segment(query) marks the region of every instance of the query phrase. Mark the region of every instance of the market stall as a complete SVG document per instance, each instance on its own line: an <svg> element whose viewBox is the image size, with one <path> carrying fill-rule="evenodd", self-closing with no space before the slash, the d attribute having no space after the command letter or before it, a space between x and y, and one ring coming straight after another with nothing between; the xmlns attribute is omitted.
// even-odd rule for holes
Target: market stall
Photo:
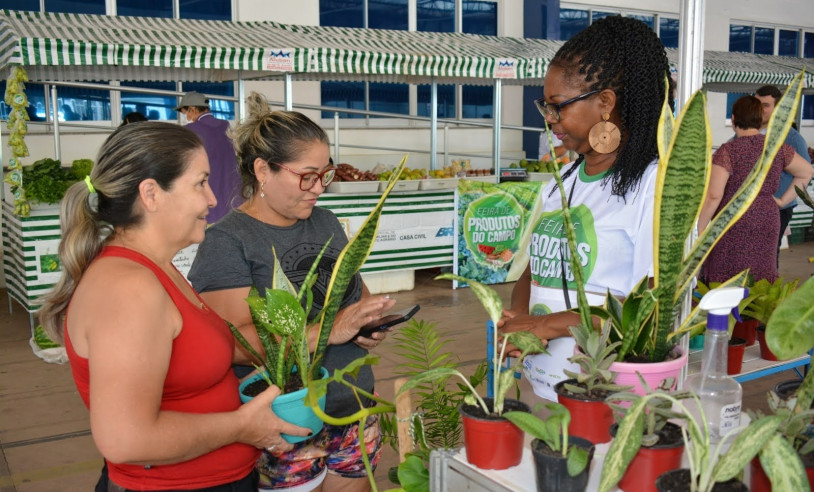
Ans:
<svg viewBox="0 0 814 492"><path fill-rule="evenodd" d="M433 170L437 163L437 84L458 83L493 86L495 95L492 146L493 163L499 165L501 143L501 98L503 85L541 85L547 64L562 42L550 40L513 38L462 34L288 25L271 22L238 22L5 11L0 11L0 76L7 77L14 66L24 67L30 81L41 83L75 81L116 80L126 89L127 81L213 81L282 80L285 84L285 107L293 106L292 83L299 80L360 80L381 82L420 83L431 84L431 121L427 140ZM405 192L399 204L395 193L391 212L393 224L383 223L389 230L417 229L404 248L395 253L382 235L363 271L408 271L429 266L449 266L453 260L453 241L444 234L452 226L456 212L453 190L430 193ZM767 83L782 84L800 70L803 60L743 54L705 52L704 85L711 90L728 90ZM5 269L7 279L14 275L24 286L12 295L28 308L36 294L29 289L27 273L36 267L37 258L19 256L22 241L14 235L26 236L26 227L7 227L4 233ZM363 197L350 205L346 194L326 193L320 203L342 215L347 207L365 208ZM355 233L353 215L347 217L349 234ZM244 100L244 85L238 84L239 102ZM668 50L672 61L678 62L678 51ZM432 214L417 204L428 201ZM59 139L59 122L54 122L55 139ZM238 103L238 114L242 116L243 105ZM748 68L760 62L759 70Z"/></svg>

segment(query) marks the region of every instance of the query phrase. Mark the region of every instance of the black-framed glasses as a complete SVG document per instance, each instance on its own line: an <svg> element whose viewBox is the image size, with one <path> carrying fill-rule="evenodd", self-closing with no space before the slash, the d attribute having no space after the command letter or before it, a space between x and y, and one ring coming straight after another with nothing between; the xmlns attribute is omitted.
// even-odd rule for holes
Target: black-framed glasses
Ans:
<svg viewBox="0 0 814 492"><path fill-rule="evenodd" d="M538 99L534 101L537 108L544 118L550 118L558 122L561 120L561 110L568 105L587 98L597 93L601 92L601 90L593 90L577 96L560 103L546 103L544 97Z"/></svg>
<svg viewBox="0 0 814 492"><path fill-rule="evenodd" d="M274 164L300 177L299 186L302 191L307 191L311 190L318 180L320 181L323 187L327 187L334 179L336 171L336 167L330 167L319 173L315 172L311 172L301 173L293 170L282 164L268 161L272 164Z"/></svg>

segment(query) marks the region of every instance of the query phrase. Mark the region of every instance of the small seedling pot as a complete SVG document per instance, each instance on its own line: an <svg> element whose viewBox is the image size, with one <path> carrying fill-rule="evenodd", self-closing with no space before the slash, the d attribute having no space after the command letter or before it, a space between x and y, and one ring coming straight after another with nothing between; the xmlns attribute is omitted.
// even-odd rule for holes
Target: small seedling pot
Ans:
<svg viewBox="0 0 814 492"><path fill-rule="evenodd" d="M536 477L536 487L538 492L581 492L585 490L589 477L590 464L594 453L594 446L590 441L574 436L569 436L569 446L578 446L584 448L588 453L588 464L582 472L574 477L570 476L567 470L567 458L560 453L552 450L542 441L538 439L532 440L531 445L534 460Z"/></svg>
<svg viewBox="0 0 814 492"><path fill-rule="evenodd" d="M603 398L598 399L579 394L574 394L567 391L564 387L565 383L574 384L574 379L559 382L554 389L558 396L558 402L568 409L572 417L568 429L569 435L586 439L594 444L604 443L611 440L610 428L614 422L612 411Z"/></svg>
<svg viewBox="0 0 814 492"><path fill-rule="evenodd" d="M742 338L733 337L728 341L727 366L727 374L732 375L739 374L742 370L743 359L746 346L747 346L747 341Z"/></svg>

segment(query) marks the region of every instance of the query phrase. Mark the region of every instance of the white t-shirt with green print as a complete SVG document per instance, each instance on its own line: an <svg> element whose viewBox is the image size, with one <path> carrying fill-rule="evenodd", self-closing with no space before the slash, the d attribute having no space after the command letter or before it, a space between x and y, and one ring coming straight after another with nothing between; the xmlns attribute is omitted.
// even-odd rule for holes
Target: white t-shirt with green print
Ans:
<svg viewBox="0 0 814 492"><path fill-rule="evenodd" d="M602 183L605 173L589 177L584 172L584 164L563 182L567 197L571 195L570 205L577 238L577 250L585 275L585 289L589 304L601 306L608 290L615 296L626 296L645 275L652 275L653 255L653 215L657 160L647 167L638 186L624 198L611 194L611 183ZM556 183L553 179L542 191L543 211L539 219L534 225L529 247L531 278L529 309L530 314L543 314L566 310L563 290L561 253L570 256L562 224L560 192L556 190ZM524 370L538 396L557 401L553 386L567 377L561 371L566 368L578 372L579 368L566 360L573 354L574 342L571 337L552 340L549 344L550 355L527 356L524 361ZM564 264L572 308L576 306L576 286L568 260Z"/></svg>

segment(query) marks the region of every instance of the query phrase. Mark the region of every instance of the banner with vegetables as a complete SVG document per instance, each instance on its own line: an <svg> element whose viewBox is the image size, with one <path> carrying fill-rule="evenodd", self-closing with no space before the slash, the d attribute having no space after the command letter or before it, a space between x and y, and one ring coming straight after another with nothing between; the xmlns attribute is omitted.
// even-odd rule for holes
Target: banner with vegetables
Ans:
<svg viewBox="0 0 814 492"><path fill-rule="evenodd" d="M521 246L521 239L543 182L509 182L497 184L461 179L458 184L457 209L456 260L454 264L454 270L456 274L487 284L506 283L509 269Z"/></svg>

